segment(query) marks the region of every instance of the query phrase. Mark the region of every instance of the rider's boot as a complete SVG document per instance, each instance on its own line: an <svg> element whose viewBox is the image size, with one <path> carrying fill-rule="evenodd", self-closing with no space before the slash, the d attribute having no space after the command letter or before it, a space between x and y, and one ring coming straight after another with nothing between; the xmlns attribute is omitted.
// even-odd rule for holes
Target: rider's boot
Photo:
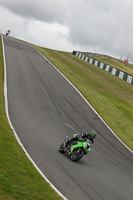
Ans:
<svg viewBox="0 0 133 200"><path fill-rule="evenodd" d="M67 135L64 143L64 147L66 147L66 149L69 143L69 140Z"/></svg>

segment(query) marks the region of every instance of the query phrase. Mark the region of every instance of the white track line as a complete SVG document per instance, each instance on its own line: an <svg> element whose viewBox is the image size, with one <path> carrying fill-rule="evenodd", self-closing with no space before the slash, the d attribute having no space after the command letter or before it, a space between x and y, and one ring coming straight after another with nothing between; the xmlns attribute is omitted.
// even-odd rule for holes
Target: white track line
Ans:
<svg viewBox="0 0 133 200"><path fill-rule="evenodd" d="M3 37L1 33L2 42L3 52L4 68L4 90L5 106L6 113L11 129L12 129L17 140L20 145L24 151L26 155L29 159L40 174L50 185L57 193L62 199L63 197L63 200L68 200L53 184L49 181L39 168L36 164L32 159L24 147L19 138L12 124L9 116L8 107L7 89L7 73L6 66L5 51Z"/></svg>
<svg viewBox="0 0 133 200"><path fill-rule="evenodd" d="M40 54L42 56L57 70L71 85L71 86L75 88L75 89L86 102L91 108L99 117L102 121L113 134L128 150L132 153L133 153L133 151L119 138L114 132L107 124L97 112L92 106L85 98L80 92L67 78L53 65L40 51L34 47Z"/></svg>

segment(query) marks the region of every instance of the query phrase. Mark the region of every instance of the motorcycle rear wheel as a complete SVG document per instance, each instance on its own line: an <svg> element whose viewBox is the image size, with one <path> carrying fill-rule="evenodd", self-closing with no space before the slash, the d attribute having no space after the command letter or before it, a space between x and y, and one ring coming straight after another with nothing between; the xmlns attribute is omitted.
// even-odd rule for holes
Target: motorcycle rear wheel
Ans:
<svg viewBox="0 0 133 200"><path fill-rule="evenodd" d="M75 162L81 159L84 155L84 151L80 149L81 150L77 149L74 149L74 150L70 156L70 159L74 162Z"/></svg>

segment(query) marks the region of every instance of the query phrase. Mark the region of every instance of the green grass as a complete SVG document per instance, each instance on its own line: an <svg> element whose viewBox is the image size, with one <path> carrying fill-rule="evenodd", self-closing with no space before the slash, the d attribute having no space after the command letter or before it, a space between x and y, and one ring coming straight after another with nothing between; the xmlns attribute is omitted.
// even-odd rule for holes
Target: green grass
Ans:
<svg viewBox="0 0 133 200"><path fill-rule="evenodd" d="M0 39L0 200L57 200L61 199L56 193L49 185L41 176L33 166L32 164L26 156L22 149L16 140L12 131L9 125L6 117L4 104L3 87L4 72L3 71L3 60L2 53L1 40L1 36Z"/></svg>
<svg viewBox="0 0 133 200"><path fill-rule="evenodd" d="M127 73L133 75L133 64L129 64L128 62L127 67L124 62L125 61L113 59L111 58L97 57L92 57L95 59L105 63L109 65L118 69L122 70L122 71Z"/></svg>
<svg viewBox="0 0 133 200"><path fill-rule="evenodd" d="M94 66L78 58L71 53L57 51L39 47L35 47L46 56L65 76L75 85L101 116L105 121L111 128L119 137L125 143L133 150L133 85L130 84L109 73ZM117 65L114 66L117 67Z"/></svg>

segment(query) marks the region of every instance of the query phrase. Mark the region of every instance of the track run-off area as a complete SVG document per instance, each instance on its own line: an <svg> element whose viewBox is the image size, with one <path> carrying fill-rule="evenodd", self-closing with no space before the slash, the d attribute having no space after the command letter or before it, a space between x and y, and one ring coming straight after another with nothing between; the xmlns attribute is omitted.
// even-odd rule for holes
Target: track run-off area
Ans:
<svg viewBox="0 0 133 200"><path fill-rule="evenodd" d="M34 48L30 45L9 37L3 36L6 66L7 92L7 98L8 102L7 107L9 118L16 133L27 153L34 162L42 174L44 174L50 182L56 188L58 192L64 195L63 197L70 200L78 200L82 199L87 200L133 200L133 153L123 145L115 136L97 114L82 97L76 89L57 71L54 66ZM70 139L76 130L81 133L88 131L94 130L98 133L92 150L88 155L83 157L79 162L75 163L71 161L68 157L59 153L58 149L60 145L64 140L67 134Z"/></svg>

